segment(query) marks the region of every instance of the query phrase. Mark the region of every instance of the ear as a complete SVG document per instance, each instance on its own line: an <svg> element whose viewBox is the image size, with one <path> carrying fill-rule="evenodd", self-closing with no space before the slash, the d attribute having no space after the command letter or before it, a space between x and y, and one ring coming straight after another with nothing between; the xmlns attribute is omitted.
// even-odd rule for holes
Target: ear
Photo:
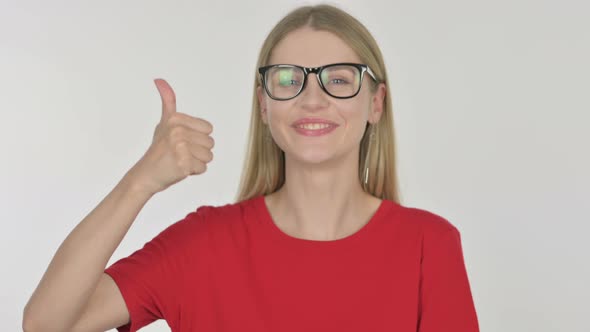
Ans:
<svg viewBox="0 0 590 332"><path fill-rule="evenodd" d="M375 124L379 121L381 116L383 113L386 93L387 91L385 83L380 83L377 88L376 92L372 95L370 112L368 119L370 123Z"/></svg>
<svg viewBox="0 0 590 332"><path fill-rule="evenodd" d="M257 96L261 114L261 116L263 123L268 124L267 115L266 109L264 107L265 105L264 100L264 96L265 92L261 86L258 86L256 89Z"/></svg>

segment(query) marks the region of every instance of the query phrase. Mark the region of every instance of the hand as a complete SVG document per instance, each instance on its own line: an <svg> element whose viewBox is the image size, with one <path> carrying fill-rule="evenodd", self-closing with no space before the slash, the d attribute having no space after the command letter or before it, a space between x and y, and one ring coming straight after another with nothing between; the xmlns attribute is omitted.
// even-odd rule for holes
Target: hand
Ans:
<svg viewBox="0 0 590 332"><path fill-rule="evenodd" d="M162 103L162 112L160 121L156 127L151 145L143 156L132 168L127 174L134 186L153 194L164 190L191 175L203 174L213 157L211 150L214 145L214 139L210 136L213 127L208 121L185 114L176 111L176 100L175 93L167 82L161 78L154 81L161 97Z"/></svg>

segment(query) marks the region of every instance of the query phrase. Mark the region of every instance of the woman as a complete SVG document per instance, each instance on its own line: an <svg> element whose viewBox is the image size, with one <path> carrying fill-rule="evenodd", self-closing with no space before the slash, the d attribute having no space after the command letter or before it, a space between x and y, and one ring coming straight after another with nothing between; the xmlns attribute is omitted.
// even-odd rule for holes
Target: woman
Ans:
<svg viewBox="0 0 590 332"><path fill-rule="evenodd" d="M173 331L367 331L478 332L478 323L462 253L459 230L444 218L424 210L400 206L395 175L392 110L385 67L377 44L363 25L342 10L327 5L299 7L281 20L269 34L260 52L255 80L249 146L237 203L220 206L202 206L163 231L139 250L101 271L147 199L191 174L202 174L212 157L212 126L206 121L176 112L174 93L164 80L155 81L163 100L163 113L150 149L109 196L67 237L27 307L25 325L44 330L76 329L101 330L116 327L120 331L135 331L157 319L165 319ZM58 296L60 287L68 302L46 311L44 319L39 308ZM82 281L68 283L68 268L84 269ZM108 244L92 254L87 242ZM171 150L168 142L185 142Z"/></svg>

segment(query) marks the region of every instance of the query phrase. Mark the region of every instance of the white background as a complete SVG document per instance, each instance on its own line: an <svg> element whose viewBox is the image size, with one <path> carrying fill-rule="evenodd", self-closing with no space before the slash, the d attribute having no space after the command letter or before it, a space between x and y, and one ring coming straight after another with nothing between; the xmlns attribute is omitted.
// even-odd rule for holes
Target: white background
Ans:
<svg viewBox="0 0 590 332"><path fill-rule="evenodd" d="M588 331L587 317L590 313L589 225L590 220L589 91L590 85L589 6L587 1L364 0L335 3L363 22L375 36L385 56L393 102L403 204L432 211L448 219L461 231L465 259L482 331ZM214 125L214 158L205 174L187 179L152 197L108 263L130 254L165 228L201 205L227 204L235 198L244 155L255 63L262 42L276 22L297 5L310 2L272 0L226 3L210 1L0 1L0 218L4 230L0 233L1 273L0 330L13 332L21 329L22 310L63 239L96 206L146 150L161 113L160 99L153 78L164 77L177 92L178 111L207 119ZM170 331L163 319L148 326L144 331Z"/></svg>

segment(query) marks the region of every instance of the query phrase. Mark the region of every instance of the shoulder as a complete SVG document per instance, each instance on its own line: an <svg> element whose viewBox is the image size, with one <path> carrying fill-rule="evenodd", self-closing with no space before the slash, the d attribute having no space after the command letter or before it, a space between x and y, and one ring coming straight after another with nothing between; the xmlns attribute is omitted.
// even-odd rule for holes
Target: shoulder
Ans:
<svg viewBox="0 0 590 332"><path fill-rule="evenodd" d="M250 210L254 209L254 200L252 199L231 203L213 204L206 204L198 206L195 210L187 214L185 218L178 222L184 224L188 227L206 227L209 229L218 229L245 219L250 214Z"/></svg>
<svg viewBox="0 0 590 332"><path fill-rule="evenodd" d="M253 208L254 199L250 199L231 203L227 203L216 205L200 205L195 211L190 213L187 217L199 218L202 219L213 220L218 223L238 219L243 217L247 213L249 209Z"/></svg>
<svg viewBox="0 0 590 332"><path fill-rule="evenodd" d="M237 203L215 204L203 204L198 206L193 210L189 212L169 225L158 234L154 240L174 247L194 250L196 246L206 246L209 240L222 229L226 229L229 224L234 223L242 214L243 204Z"/></svg>
<svg viewBox="0 0 590 332"><path fill-rule="evenodd" d="M397 211L393 218L396 222L396 234L415 246L419 251L419 255L423 260L423 257L433 257L441 262L450 258L456 258L461 252L461 234L458 228L450 221L445 217L433 211L422 208L404 206L394 203Z"/></svg>
<svg viewBox="0 0 590 332"><path fill-rule="evenodd" d="M440 235L450 233L459 233L458 228L450 221L445 217L433 211L422 208L406 206L392 201L395 213L395 218L402 228L408 229L425 236Z"/></svg>

